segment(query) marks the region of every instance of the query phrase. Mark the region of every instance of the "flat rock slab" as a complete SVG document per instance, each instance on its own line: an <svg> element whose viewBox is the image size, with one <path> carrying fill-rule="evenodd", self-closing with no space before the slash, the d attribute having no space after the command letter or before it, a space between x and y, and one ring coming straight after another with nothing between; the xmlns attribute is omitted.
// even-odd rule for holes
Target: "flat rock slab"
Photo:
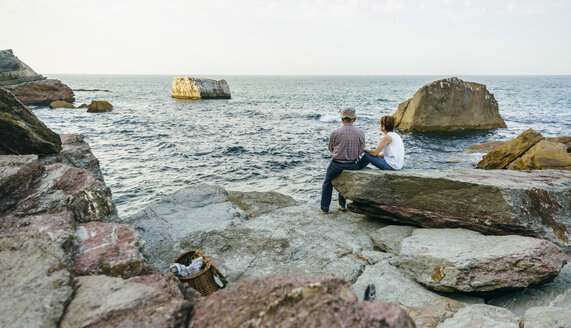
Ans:
<svg viewBox="0 0 571 328"><path fill-rule="evenodd" d="M401 267L418 282L430 288L441 291L486 292L500 289L521 288L537 283L557 275L565 263L565 257L560 248L548 241L540 239L512 235L508 236L486 236L473 231L461 229L418 229L413 232L412 236L405 238L401 243L400 255L402 259Z"/></svg>
<svg viewBox="0 0 571 328"><path fill-rule="evenodd" d="M190 324L190 328L209 327L415 327L411 318L401 309L396 305L384 302L371 303L367 302L359 302L346 281L331 275L322 276L286 276L266 277L258 279L242 281L236 285L217 292L197 304Z"/></svg>
<svg viewBox="0 0 571 328"><path fill-rule="evenodd" d="M564 309L556 307L533 307L526 311L523 317L523 327L542 328L551 328L555 327L560 328L571 328L571 309Z"/></svg>
<svg viewBox="0 0 571 328"><path fill-rule="evenodd" d="M377 247L383 251L388 252L394 254L399 254L402 240L405 238L410 236L414 231L417 227L407 226L390 225L379 229L371 234L371 238Z"/></svg>
<svg viewBox="0 0 571 328"><path fill-rule="evenodd" d="M72 268L74 273L78 275L99 274L103 274L111 276L120 276L124 278L128 278L142 274L147 268L147 264L145 259L138 249L141 242L141 237L132 226L113 223L90 222L88 223L79 225L75 233L74 255Z"/></svg>
<svg viewBox="0 0 571 328"><path fill-rule="evenodd" d="M165 327L185 327L191 304L184 300L177 284L177 280L172 275L154 274L152 275L135 277L126 280L119 278L98 275L94 276L85 276L77 278L78 286L73 299L69 305L59 327L63 328L102 327L154 327L158 328Z"/></svg>
<svg viewBox="0 0 571 328"><path fill-rule="evenodd" d="M272 211L278 208L286 207L295 205L296 201L290 196L275 192L250 192L228 191L229 200L242 209L247 215L249 219L257 217L261 215Z"/></svg>
<svg viewBox="0 0 571 328"><path fill-rule="evenodd" d="M483 328L519 328L519 321L517 317L508 310L501 308L483 304L474 304L459 310L453 317L436 326L439 328L470 328L474 327ZM533 328L537 326L529 326Z"/></svg>
<svg viewBox="0 0 571 328"><path fill-rule="evenodd" d="M354 200L349 209L362 213L407 224L431 228L464 228L488 234L499 235L516 234L547 239L561 246L568 246L571 240L569 233L571 226L571 172L550 170L525 172L500 170L487 171L479 170L417 170L385 171L372 169L359 171L345 171L333 181L334 187L348 199Z"/></svg>
<svg viewBox="0 0 571 328"><path fill-rule="evenodd" d="M0 236L0 327L57 327L58 323L73 292L71 276L66 266L66 257L60 245L44 234L37 234L33 235Z"/></svg>

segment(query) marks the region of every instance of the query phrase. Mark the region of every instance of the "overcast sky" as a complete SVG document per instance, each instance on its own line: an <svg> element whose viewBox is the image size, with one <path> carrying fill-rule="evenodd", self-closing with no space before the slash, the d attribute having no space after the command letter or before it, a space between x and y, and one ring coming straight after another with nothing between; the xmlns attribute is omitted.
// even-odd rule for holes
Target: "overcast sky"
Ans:
<svg viewBox="0 0 571 328"><path fill-rule="evenodd" d="M571 74L571 0L417 0L339 0L335 1L315 0L137 0L108 0L94 1L72 0L0 0L0 49L13 49L15 54L39 73L164 74L219 75L223 74L366 75L392 75L549 74Z"/></svg>

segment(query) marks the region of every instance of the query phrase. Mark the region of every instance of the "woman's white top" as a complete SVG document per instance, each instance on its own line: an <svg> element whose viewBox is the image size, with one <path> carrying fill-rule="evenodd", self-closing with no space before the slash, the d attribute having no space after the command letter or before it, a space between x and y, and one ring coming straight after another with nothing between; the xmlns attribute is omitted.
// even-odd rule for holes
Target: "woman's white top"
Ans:
<svg viewBox="0 0 571 328"><path fill-rule="evenodd" d="M403 166L404 162L404 154L405 156L404 146L403 142L400 136L394 132L389 132L388 135L392 138L392 142L390 144L386 145L383 151L385 160L392 168L396 170L400 170Z"/></svg>

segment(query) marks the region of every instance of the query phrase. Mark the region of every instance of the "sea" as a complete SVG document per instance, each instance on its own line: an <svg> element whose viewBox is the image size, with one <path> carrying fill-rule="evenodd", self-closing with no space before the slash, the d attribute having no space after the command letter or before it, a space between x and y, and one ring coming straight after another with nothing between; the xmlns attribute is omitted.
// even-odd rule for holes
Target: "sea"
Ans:
<svg viewBox="0 0 571 328"><path fill-rule="evenodd" d="M232 98L225 100L184 100L171 98L172 75L54 75L48 77L59 79L73 89L101 89L110 91L76 91L76 106L96 100L107 100L115 107L108 113L87 113L85 109L52 109L32 106L35 115L58 134L82 133L100 163L106 183L110 188L120 216L126 217L143 209L150 203L179 189L196 186L201 183L218 185L228 190L251 191L277 191L291 196L297 200L318 203L325 171L330 159L327 147L330 132L342 124L339 115L340 108L355 107L358 117L355 124L365 131L367 148L374 148L382 136L379 121L382 116L393 114L400 103L411 97L424 85L448 76L201 76L215 79L224 78L229 84ZM484 154L463 152L468 146L494 141L508 141L530 127L548 137L571 135L571 76L457 76L464 80L485 84L498 101L500 114L508 125L506 129L470 130L442 133L401 133L406 151L404 169L419 169L436 170L474 167Z"/></svg>

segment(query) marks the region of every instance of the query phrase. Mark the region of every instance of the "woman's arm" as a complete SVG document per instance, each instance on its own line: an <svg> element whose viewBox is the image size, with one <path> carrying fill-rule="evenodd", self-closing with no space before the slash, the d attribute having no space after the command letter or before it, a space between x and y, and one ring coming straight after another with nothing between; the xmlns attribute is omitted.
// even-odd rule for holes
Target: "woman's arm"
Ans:
<svg viewBox="0 0 571 328"><path fill-rule="evenodd" d="M369 154L374 156L378 156L383 150L386 146L392 142L392 137L387 134L385 135L384 135L376 149L372 150L373 149L368 149L364 151L368 153Z"/></svg>

